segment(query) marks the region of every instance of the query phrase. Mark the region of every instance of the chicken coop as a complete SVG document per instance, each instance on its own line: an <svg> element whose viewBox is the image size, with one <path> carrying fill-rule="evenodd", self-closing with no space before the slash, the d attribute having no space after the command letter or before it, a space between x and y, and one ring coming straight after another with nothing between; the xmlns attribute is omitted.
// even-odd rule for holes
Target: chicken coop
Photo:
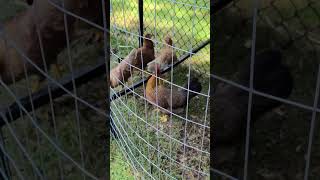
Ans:
<svg viewBox="0 0 320 180"><path fill-rule="evenodd" d="M106 21L103 15L109 11L104 7L110 7L103 1L73 0L14 0L10 1L0 0L0 109L0 179L97 179L104 176L108 167L107 163L106 150L107 141L106 120L108 116L105 105L105 101L107 85L104 79L106 72L106 45L104 41Z"/></svg>
<svg viewBox="0 0 320 180"><path fill-rule="evenodd" d="M111 146L111 178L119 178L112 160L120 156L125 157L125 161L130 162L128 173L136 179L209 179L210 135L210 117L209 112L210 82L210 0L190 0L135 0L131 1L111 0L110 35L111 54L110 65L110 83L115 85L110 88L111 128L112 133ZM132 55L141 59L142 63L136 63Z"/></svg>
<svg viewBox="0 0 320 180"><path fill-rule="evenodd" d="M319 108L318 104L319 92L319 45L320 2L311 0L217 0L211 4L214 22L214 63L211 75L213 79L213 107L211 112L213 120L212 128L217 134L212 136L213 151L213 165L212 173L213 179L259 179L263 180L284 179L296 180L301 179L319 179L319 129L318 116ZM231 135L235 130L239 130L237 126L241 126L242 134L237 137L232 135L226 142L228 131ZM224 120L228 122L227 127L220 129L225 124ZM245 76L239 77L242 72L246 72Z"/></svg>

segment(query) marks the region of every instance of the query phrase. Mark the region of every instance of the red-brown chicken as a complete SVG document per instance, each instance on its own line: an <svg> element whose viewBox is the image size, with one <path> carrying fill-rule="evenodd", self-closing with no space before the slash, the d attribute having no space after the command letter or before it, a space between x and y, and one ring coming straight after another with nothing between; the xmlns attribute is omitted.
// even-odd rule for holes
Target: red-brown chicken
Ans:
<svg viewBox="0 0 320 180"><path fill-rule="evenodd" d="M171 89L164 86L162 81L157 78L156 76L160 76L160 68L159 64L156 64L155 67L156 72L154 73L157 75L152 75L152 77L148 80L146 88L146 98L153 103L167 110L159 109L163 112L168 115L170 111L171 113L171 106L172 108L172 112L176 114L183 112L187 104L188 95L188 91L186 89L188 89L188 84L187 82L184 86L185 89L180 88L179 89L175 88L172 89L172 103L171 100ZM202 88L201 84L196 77L192 79L190 79L189 90L194 91L194 92L190 92L189 93L189 101L194 97L198 94L194 93L195 92L199 92L200 92Z"/></svg>
<svg viewBox="0 0 320 180"><path fill-rule="evenodd" d="M36 64L41 67L43 67L43 62L41 54L41 50L39 40L36 29L36 24L38 24L39 30L41 35L45 58L47 64L53 63L56 59L57 54L66 46L66 40L63 13L46 0L40 0L33 2L29 1L32 5L25 11L21 13L6 23L4 25L2 36L4 36L6 40L10 40L11 42L6 41L1 38L0 41L0 76L5 83L12 83L12 77L17 80L21 79L24 74L24 60L18 51L9 44L13 43L30 59ZM77 13L79 10L79 0L65 0L65 8L69 11ZM72 35L73 29L72 25L76 20L69 15L67 19L70 37ZM29 72L35 71L35 68L29 63L25 63ZM55 0L53 2L61 6L61 1Z"/></svg>
<svg viewBox="0 0 320 180"><path fill-rule="evenodd" d="M132 65L139 68L146 68L147 64L153 60L155 59L154 47L154 43L150 40L152 36L150 35L152 34L146 34L143 42L143 46L137 50L137 57L133 60Z"/></svg>
<svg viewBox="0 0 320 180"><path fill-rule="evenodd" d="M142 65L144 65L143 68L145 68L147 63L148 63L154 59L154 45L152 41L150 40L151 36L151 35L147 33L145 37L150 39L144 39L144 42L142 47L137 49L132 50L128 56L117 66L111 70L110 77L110 85L112 88L117 87L120 83L119 78L123 83L126 82L130 77L132 72L137 70L135 67L142 69ZM131 67L131 71L130 73L130 69Z"/></svg>
<svg viewBox="0 0 320 180"><path fill-rule="evenodd" d="M119 63L116 67L111 70L110 75L110 86L113 88L117 87L120 83L121 81L122 83L126 82L131 75L130 68L130 64L132 64L132 61L136 58L137 54L137 49L133 49L126 58Z"/></svg>
<svg viewBox="0 0 320 180"><path fill-rule="evenodd" d="M148 66L147 69L149 72L154 72L156 62L158 64L160 64L160 68L161 70L168 66L169 65L173 62L174 64L177 60L177 57L174 48L171 46L173 46L173 42L170 36L166 36L164 40L164 48L161 49L161 50L155 59L146 66Z"/></svg>
<svg viewBox="0 0 320 180"><path fill-rule="evenodd" d="M248 102L249 94L247 91L226 83L221 82L216 88L213 96L211 100L213 119L213 144L216 157L214 160L214 167L219 169L225 166L232 166L232 168L226 168L235 176L239 176L243 171L243 156L240 154L244 154L244 150L248 110ZM288 98L292 92L293 86L293 79L290 70L282 61L282 53L278 50L269 49L257 54L254 66L253 88L258 91L281 98ZM251 128L254 128L254 123L265 114L282 105L282 102L269 98L254 94L252 98L251 121ZM247 87L249 86L250 74L250 60L236 74L241 84Z"/></svg>

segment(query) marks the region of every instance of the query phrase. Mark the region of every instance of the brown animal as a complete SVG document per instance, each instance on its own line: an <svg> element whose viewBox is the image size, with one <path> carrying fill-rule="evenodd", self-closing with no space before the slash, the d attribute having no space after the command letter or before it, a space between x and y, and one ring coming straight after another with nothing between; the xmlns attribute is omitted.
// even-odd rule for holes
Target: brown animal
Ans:
<svg viewBox="0 0 320 180"><path fill-rule="evenodd" d="M137 49L132 50L129 55L125 58L123 62L121 62L118 66L111 70L110 75L110 86L113 88L118 86L120 82L126 82L130 77L132 72L135 71L140 71L136 68L142 69L142 65L145 68L147 64L148 63L154 59L154 45L152 41L150 40L151 36L150 34L146 34L145 37L150 39L144 39L144 41L143 46Z"/></svg>
<svg viewBox="0 0 320 180"><path fill-rule="evenodd" d="M177 60L177 57L173 47L170 47L174 45L173 44L172 40L170 36L166 36L164 42L165 43L164 46L159 53L155 59L146 66L148 66L147 69L149 72L154 72L155 70L155 63L160 64L160 68L161 70L168 66L169 65L173 62L174 64ZM169 45L171 46L168 46Z"/></svg>
<svg viewBox="0 0 320 180"><path fill-rule="evenodd" d="M30 6L23 12L4 24L4 31L2 35L6 37L5 40L0 37L0 76L4 82L10 84L13 79L18 80L22 78L24 74L24 70L23 66L24 62L23 57L13 47L9 45L8 40L12 41L24 54L36 64L42 68L43 68L43 62L40 45L39 38L38 38L36 25L37 23L41 36L45 59L47 65L54 63L59 52L66 47L66 37L64 20L64 16L63 12L55 7L46 0L39 0L35 1L31 0L27 0L27 2ZM64 0L64 7L66 10L99 24L102 25L102 11L98 12L96 11L101 10L101 1L81 0ZM76 19L69 15L67 15L67 22L69 37L72 38L75 33L74 26ZM30 72L37 72L33 66L29 63L25 63L29 73ZM61 7L62 7L62 0L50 0L54 3Z"/></svg>
<svg viewBox="0 0 320 180"><path fill-rule="evenodd" d="M99 25L103 27L103 18L102 5L102 1L96 0L80 0L81 4L80 10L80 14L79 15L84 18ZM109 12L106 6L107 4L107 2L105 2L105 12L107 13ZM102 30L101 32L103 32Z"/></svg>
<svg viewBox="0 0 320 180"><path fill-rule="evenodd" d="M152 38L151 34L146 34L143 42L143 46L137 50L137 56L135 60L133 60L132 65L139 68L146 68L147 64L153 60L155 59L154 47L154 43L150 40L148 40ZM136 70L135 67L134 70ZM146 39L147 38L149 39Z"/></svg>
<svg viewBox="0 0 320 180"><path fill-rule="evenodd" d="M158 78L155 77L159 76L160 78L160 67L157 63L155 66L156 70L156 73L148 80L146 88L146 98L153 103L169 111L166 111L160 108L161 109L159 110L168 115L170 111L171 113L171 106L172 108L172 112L176 113L177 114L181 113L185 108L187 103L188 93L188 91L184 89L175 89L177 88L172 89L172 103L171 100L171 89L164 86L162 81ZM189 89L196 92L200 92L202 88L201 84L200 83L197 78L194 78L190 80ZM189 101L194 97L198 94L193 92L189 92ZM184 84L184 88L188 89L188 83Z"/></svg>
<svg viewBox="0 0 320 180"><path fill-rule="evenodd" d="M214 167L219 169L225 166L231 165L235 176L237 173L236 166L234 161L239 161L240 167L244 166L241 158L243 153L236 153L240 150L243 150L246 130L249 93L246 91L231 85L223 83L220 83L216 88L212 100L212 114L214 115L213 120L213 145L215 154ZM282 56L278 50L268 50L258 53L255 60L253 86L255 90L272 95L277 97L286 98L290 96L293 86L293 80L289 69L281 62ZM252 124L265 114L280 106L282 102L274 100L257 95L253 95L252 103L251 120ZM244 65L237 75L241 84L248 87L249 86L250 72L250 68L249 63Z"/></svg>
<svg viewBox="0 0 320 180"><path fill-rule="evenodd" d="M63 13L55 7L50 4L47 0L37 0L25 11L19 14L4 25L3 33L2 36L6 37L0 39L0 76L5 83L11 83L13 78L17 80L22 79L24 72L24 62L23 58L16 49L9 45L12 42L29 58L36 64L41 67L43 67L43 62L41 54L41 50L39 40L36 29L36 24L37 24L41 35L45 58L47 65L54 62L58 53L66 46L66 40ZM72 12L79 12L79 0L65 0L65 8ZM76 20L68 15L67 19L70 37L74 31L72 26L75 21ZM26 66L29 72L36 69L28 62ZM53 2L61 6L61 1L55 0Z"/></svg>
<svg viewBox="0 0 320 180"><path fill-rule="evenodd" d="M122 83L126 82L131 75L132 72L130 72L130 65L135 58L136 60L137 53L137 49L133 49L126 58L119 63L116 67L111 70L110 75L110 86L113 88L117 87L120 83L121 81Z"/></svg>
<svg viewBox="0 0 320 180"><path fill-rule="evenodd" d="M213 98L215 125L216 130L214 132L215 145L237 141L236 138L243 133L246 125L246 121L248 104L248 99L249 93L244 90L238 88L221 82L217 87ZM276 50L267 50L257 54L255 65L255 71L253 83L255 89L281 98L287 98L291 93L293 86L292 77L288 68L281 63L282 54ZM252 119L255 120L259 117L275 108L276 108L282 104L281 102L266 98L258 95L253 95L252 115ZM238 75L240 79L240 83L246 86L249 86L250 69L247 63L241 70Z"/></svg>

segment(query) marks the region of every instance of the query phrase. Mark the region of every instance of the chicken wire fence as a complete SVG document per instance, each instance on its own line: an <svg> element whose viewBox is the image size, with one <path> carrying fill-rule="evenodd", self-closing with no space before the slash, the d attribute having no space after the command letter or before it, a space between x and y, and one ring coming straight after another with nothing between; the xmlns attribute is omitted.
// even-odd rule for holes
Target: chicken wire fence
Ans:
<svg viewBox="0 0 320 180"><path fill-rule="evenodd" d="M209 75L210 56L209 52L210 30L210 1L197 1L137 0L133 1L111 0L111 25L110 29L111 53L110 67L111 71L110 79L117 84L110 89L112 130L113 138L112 142L122 153L130 163L133 176L138 179L209 179L209 134L210 130L209 101L210 86ZM158 61L161 72L157 72L156 65L152 68L153 59L144 54L153 55L153 48L155 57ZM159 60L167 50L169 55L167 63ZM133 63L132 52L135 57L141 57L142 64ZM135 53L134 48L146 48ZM177 112L177 108L183 108L183 111ZM167 38L171 39L173 43L168 43Z"/></svg>
<svg viewBox="0 0 320 180"><path fill-rule="evenodd" d="M213 13L215 39L214 43L215 57L212 77L214 81L213 86L212 107L214 133L213 138L213 168L213 179L319 179L319 146L318 119L317 115L319 111L318 103L319 91L319 44L320 2L309 0L273 0L269 1L261 0L217 0L211 6ZM241 125L243 134L237 137L233 136L226 144L218 143L219 137L228 136L229 131L236 131L235 126L230 123ZM272 110L266 106L261 107L261 103L279 102ZM271 63L281 59L282 63L282 72L276 72L280 65ZM243 81L239 80L239 73L245 71L247 76ZM277 89L287 88L287 95L277 93ZM287 69L291 77L286 80L282 75ZM264 68L260 67L264 60L265 64ZM282 57L278 56L275 52L280 52ZM223 123L227 127L221 129ZM242 122L237 124L236 120ZM246 62L246 66L241 66Z"/></svg>
<svg viewBox="0 0 320 180"><path fill-rule="evenodd" d="M101 15L106 14L105 1L69 0L35 0L33 1L0 1L0 12L1 16L0 31L0 88L0 123L1 127L0 132L0 179L97 179L105 174L107 168L105 155L106 139L106 118L108 118L104 105L106 84L102 77L106 74L105 51L105 44L96 38L105 32L106 23L101 23L101 19L106 19Z"/></svg>

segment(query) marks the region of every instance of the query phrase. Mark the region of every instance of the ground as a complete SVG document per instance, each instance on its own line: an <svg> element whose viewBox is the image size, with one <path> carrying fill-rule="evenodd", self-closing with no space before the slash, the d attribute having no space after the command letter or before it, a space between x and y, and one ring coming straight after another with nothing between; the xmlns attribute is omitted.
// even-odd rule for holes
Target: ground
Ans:
<svg viewBox="0 0 320 180"><path fill-rule="evenodd" d="M297 180L303 178L305 165L305 156L307 149L310 128L311 116L311 112L300 108L287 105L283 105L283 113L271 112L262 118L252 127L251 138L251 150L249 164L249 179L276 180ZM317 2L307 6L307 1L295 0L290 1L284 0L276 1L261 1L260 6L267 9L261 9L257 29L257 51L267 48L278 48L288 40L288 35L297 36L296 29L302 32L306 30L312 31L309 35L319 39L319 36L315 35L318 30L319 18L312 8L319 9L320 4ZM247 18L252 21L251 1L241 0L236 6L232 5L219 14L215 16L216 37L214 45L215 53L214 59L216 59L214 66L217 75L231 79L235 79L233 75L246 58L250 58L250 42L252 38L252 22L242 23ZM294 39L294 43L287 46L283 49L284 59L284 63L290 67L294 80L294 89L289 99L301 103L312 106L315 93L316 82L319 60L319 47L316 43L305 38ZM318 123L316 123L315 136L313 143L310 170L310 179L318 179L319 175L319 142ZM277 29L271 28L269 23L264 20L267 15L275 25L287 24L289 28L289 33L283 33L283 29ZM297 16L289 17L297 11L305 27L300 24ZM225 172L230 173L230 168L222 168ZM244 154L238 155L243 158ZM295 4L297 8L293 8ZM277 13L281 13L282 17ZM239 167L243 167L242 163Z"/></svg>
<svg viewBox="0 0 320 180"><path fill-rule="evenodd" d="M272 112L264 117L255 125L252 135L252 146L251 159L249 165L249 176L253 179L271 180L276 179L302 179L305 161L304 156L306 152L311 118L311 112L290 106L284 106L284 114ZM238 66L250 52L250 44L252 24L240 25L241 17L251 17L252 10L246 9L249 1L241 1L241 14L237 13L237 9L233 8L233 13L221 13L216 18L216 32L214 64L220 70L219 74L229 78L236 71ZM294 77L295 87L290 99L312 106L314 97L315 85L319 55L315 55L314 52L319 53L319 46L303 38L286 48L284 61L290 68ZM103 159L95 157L103 157L104 151L102 147L105 139L104 117L100 116L94 111L79 105L81 116L80 120L81 132L85 155L85 167L94 174L102 176L105 167ZM54 177L59 173L58 162L61 157L42 136L38 145L36 131L26 118L12 123L13 128L25 147L37 164L41 164L43 172L49 177ZM54 101L56 114L58 141L67 153L80 162L80 154L73 98L65 96ZM139 123L136 118L129 118L128 107L118 106L127 120L127 134L137 138L126 138L131 140L135 140L141 149L147 149L146 144L138 139L135 132L140 133L153 146L159 142L162 151L167 152L175 159L185 160L170 152L170 144L160 134L158 140L154 132ZM191 70L194 74L202 72L208 72L209 47L206 47L202 52L175 70L174 82L181 84L186 80L185 76L189 62L201 65ZM258 50L263 48L276 46L286 40L286 35L276 32L262 20L258 26L257 34L258 40ZM115 141L111 142L112 160L111 167L116 167L112 174L115 178L133 174L138 176L143 171L135 172L130 166ZM101 79L97 79L79 89L79 95L92 103L103 105L105 93L103 89L104 83ZM28 161L23 156L6 128L4 132L8 150L15 160L24 175L32 179L33 172ZM96 59L97 51L102 49L91 44L85 44L83 39L73 43L72 52L81 65L87 65L91 59ZM182 29L187 33L191 30L176 21L168 23L161 23L161 16L167 18L165 9L170 8L171 15L175 13L173 9L183 9L182 6L174 8L164 3L159 3L157 9L156 27L164 29L168 27ZM310 174L311 179L316 179L320 176L319 171L320 164L319 159L320 138L317 132L314 140L311 159ZM123 17L127 17L127 30L137 33L137 5L126 3L128 16L118 16L118 23L125 23ZM55 140L51 121L50 107L46 106L37 111L40 126ZM13 5L14 0L7 4L0 0L1 14L1 21L13 16L13 12L21 10L23 6ZM63 158L62 163L65 179L80 179L81 175L75 166ZM201 102L199 106L191 105L189 110L191 118L198 122L203 122L203 113L198 110L205 108L204 100L195 99ZM138 111L144 112L144 103L136 96L130 96L122 98L123 102L130 108L136 107ZM320 24L318 18L308 6L305 10L299 10L306 21L307 26ZM265 12L273 12L272 21L289 23L294 30L298 25L296 16L290 20L279 18L274 12L275 8L268 4L268 8ZM287 0L277 0L275 4L282 12L288 16L293 12L292 4ZM182 121L173 118L172 125L172 136L180 139L185 135L179 133L183 126ZM133 154L148 168L148 172L153 172L156 177L159 173L142 157L137 155L138 151L132 145ZM193 126L188 126L189 137L195 141L194 145L198 144L199 130ZM152 4L148 11L145 22L150 25L145 30L154 30L154 18L151 14L153 9ZM124 37L118 39L119 45L126 45L137 46L136 37L127 36L130 41L125 41ZM67 71L66 50L58 58L63 70ZM148 105L147 111L152 118L147 119L150 124L156 124L158 117L152 114L152 106ZM15 92L20 95L26 93L25 82L19 82ZM149 152L142 152L157 164L158 157L156 153L149 148ZM205 30L198 34L194 41L200 41L207 38L208 31ZM171 173L178 178L181 174L181 170L172 165ZM188 36L177 36L174 40L179 40L178 45L186 44L184 38ZM188 18L182 10L174 16L181 19ZM204 85L203 92L206 92L208 82L205 75L201 79ZM169 123L158 123L164 132L168 130ZM300 6L310 1L290 0ZM4 94L1 92L1 103L5 104L13 99L3 99ZM171 147L181 151L181 146L177 143L172 143ZM195 166L198 162L189 157L186 161ZM309 4L316 9L319 9L319 2ZM206 142L204 146L209 151L208 135L206 135ZM121 6L114 6L113 11L121 11ZM164 31L156 31L161 33L156 36L160 41ZM163 159L164 165L170 164L169 160ZM134 131L129 130L128 123L133 127ZM121 50L121 56L125 56L126 52ZM205 155L202 161L209 162ZM190 151L191 157L198 158ZM203 164L204 169L208 168L208 164ZM208 11L198 12L204 15ZM58 76L53 71L52 76ZM142 92L140 87L136 92Z"/></svg>
<svg viewBox="0 0 320 180"><path fill-rule="evenodd" d="M79 103L79 110L75 111L75 103L72 97L66 95L53 101L54 113L51 112L51 108L48 104L36 111L34 120L49 136L56 143L73 159L91 173L99 177L103 176L105 169L104 151L105 135L105 117ZM60 173L60 166L65 179L82 179L82 173L75 165L65 158L50 144L46 138L35 129L29 118L23 117L10 124L14 133L21 142L22 146L31 157L34 162L48 179L55 179ZM102 50L102 44L92 41L92 30L86 32L73 40L70 49L74 68L94 65ZM209 29L209 17L204 21L198 20L196 28L205 29L194 36L193 43L188 42L191 35L191 29L185 29L184 24L191 25L189 16L184 17L184 13L195 14L189 8L182 11L176 6L176 18L180 18L183 22L175 23L175 28L184 30L184 34L178 34L173 38L177 45L186 50L193 48L201 42L208 39ZM209 45L199 53L187 61L174 72L174 78L173 82L181 85L187 80L186 75L188 71L188 61L192 64L192 75L201 76L200 80L203 85L203 93L207 93L208 89L209 53ZM26 157L22 155L21 148L17 144L10 131L9 126L5 126L3 132L7 151L14 161L23 176L34 179L34 171ZM105 82L102 76L77 89L78 96L103 109L105 100ZM111 146L112 153L111 159L112 177L116 179L122 179L128 175L133 175L141 176L143 172L133 172L126 158L121 152L120 147L115 145L118 141L112 141ZM186 149L186 158L182 158L181 155L174 155L179 151L181 153L182 146L175 143L166 142L163 137L159 136L158 141L163 150L169 151L171 145L172 157L177 161L184 161L195 168L199 162L198 158L202 154ZM27 95L29 90L33 92L46 84L46 81L39 84L35 75L29 75L30 85L29 89L25 80L20 81L10 87L18 97ZM68 53L66 49L58 55L57 68L50 68L49 74L54 78L58 79L70 72L68 65ZM1 21L7 20L26 7L21 1L14 1L7 3L1 0ZM190 104L188 117L199 123L203 123L206 103L206 98L199 99L195 98L200 104ZM200 147L203 130L194 126L187 125L188 139L187 141L189 145ZM172 128L172 137L181 140L184 135L181 131L184 126L181 120L173 117ZM132 102L144 103L138 97L131 97L125 100L128 107L139 109L145 107ZM1 94L1 106L4 107L14 100L2 89ZM165 3L159 3L156 10L160 12L159 18L171 16L165 16L168 11L164 11L158 8L164 6L173 13L172 8ZM150 128L141 135L150 135L147 140L154 145L157 137ZM202 155L202 170L208 173L208 155ZM209 142L208 129L204 135L203 150L208 152ZM157 28L173 28L174 23L168 24L158 20ZM129 42L121 36L117 39L113 35L112 42L116 41L121 45L125 45ZM172 175L178 177L182 174L179 167L172 165ZM146 17L146 29L153 32L152 27L152 17ZM157 163L156 153L149 149L148 158ZM136 47L138 43L136 38L130 37L131 45ZM164 31L157 31L156 38L161 41ZM159 124L168 134L168 122ZM141 130L141 124L133 120L131 123ZM119 53L122 57L126 55L126 51L120 47ZM148 119L149 123L155 124L156 116L152 119ZM127 109L122 110L121 115L127 116ZM146 8L149 15L153 13L152 8ZM148 106L148 112L154 113L152 106ZM137 34L137 23L130 27L134 29ZM204 13L207 18L210 12L205 11L196 13ZM77 123L76 112L80 115L79 124ZM163 166L169 165L170 161L164 160ZM12 167L13 179L17 176ZM130 81L135 81L140 78L136 76ZM153 176L160 175L159 172L153 172ZM78 134L81 134L81 148ZM127 17L137 17L137 12L133 15ZM147 150L145 143L141 148ZM147 163L140 157L141 163ZM177 51L179 56L184 52ZM150 170L154 168L148 163ZM162 46L157 45L157 50ZM141 88L136 90L141 93ZM139 141L138 145L144 144ZM153 3L148 1L147 5Z"/></svg>
<svg viewBox="0 0 320 180"><path fill-rule="evenodd" d="M53 101L54 114L52 113L50 105L46 105L35 111L35 117L32 118L41 129L66 153L74 160L95 176L100 177L105 173L106 167L105 147L106 135L106 117L89 108L85 105L78 102L78 111L76 111L74 98L68 95L65 95ZM25 116L10 124L14 133L20 141L22 146L30 156L34 162L47 179L55 179L59 176L61 167L64 179L79 179L83 178L82 172L69 160L56 150L48 140L32 124L29 118ZM94 30L85 28L85 25L80 25L81 29L85 30L85 34L74 38L70 47L72 60L74 69L88 67L96 65L99 56L103 55L103 44L92 40ZM24 177L28 177L28 179L34 179L35 172L30 163L23 154L12 134L9 130L9 126L4 126L2 130L7 151L12 158ZM102 75L77 89L77 95L81 98L104 111L106 89L106 85ZM0 18L1 22L8 20L26 7L21 0L8 2L0 0ZM37 76L33 75L29 75L30 85L29 89L25 80L20 81L10 87L17 97L28 95L28 89L34 91L46 85L46 80L38 84ZM57 80L70 72L69 67L68 51L65 48L58 56L57 68L50 68L49 74ZM4 107L13 101L12 97L1 88L0 95L1 102L0 107ZM17 173L12 166L11 168L13 179L17 179ZM77 121L76 112L79 112L79 122ZM80 141L79 134L80 134L82 147Z"/></svg>
<svg viewBox="0 0 320 180"><path fill-rule="evenodd" d="M183 171L182 163L191 168L207 173L209 173L209 155L187 147L183 156L184 147L180 142L187 138L186 143L190 146L198 148L209 153L209 129L201 127L193 123L185 123L185 120L174 116L165 122L162 113L157 112L151 104L147 104L142 98L144 88L140 87L134 90L136 94L128 95L114 101L111 106L113 111L114 120L120 131L120 139L125 149L122 149L127 158L134 163L131 171L135 176L139 177L143 176L148 178L152 177L161 179L172 177L179 179L182 178L182 173L186 179L199 176L197 172L189 170ZM179 3L175 5L168 1L157 1L155 5L153 1L144 1L144 32L154 34L153 39L162 42L164 36L168 34L172 36L174 46L185 51L195 48L210 37L209 28L209 9L197 9L196 11L190 6L183 5ZM111 44L117 55L123 58L130 52L131 48L138 46L137 36L138 32L138 5L135 1L125 2L115 0L111 2L112 7L111 24L112 28ZM202 93L208 94L209 78L209 74L210 46L208 45L195 55L174 69L172 79L173 83L181 86L187 81L188 67L190 62L191 72L191 76L198 77L202 85ZM199 124L204 124L209 126L209 111L206 112L207 103L207 98L203 96L194 98L189 105L187 118ZM133 78L128 81L127 86L141 79L141 75L135 73ZM113 55L111 63L111 68L117 65L117 58ZM207 6L207 1L199 2L196 5L203 6ZM157 53L163 45L157 42L156 47ZM164 78L170 81L171 75L169 71ZM186 53L182 51L177 50L178 57ZM193 4L193 1L185 1L182 3ZM115 143L111 143L117 149L119 149ZM200 174L200 178L209 178ZM122 89L119 86L115 91ZM161 132L155 130L159 128ZM119 163L116 161L111 164ZM128 31L131 33L124 33Z"/></svg>

